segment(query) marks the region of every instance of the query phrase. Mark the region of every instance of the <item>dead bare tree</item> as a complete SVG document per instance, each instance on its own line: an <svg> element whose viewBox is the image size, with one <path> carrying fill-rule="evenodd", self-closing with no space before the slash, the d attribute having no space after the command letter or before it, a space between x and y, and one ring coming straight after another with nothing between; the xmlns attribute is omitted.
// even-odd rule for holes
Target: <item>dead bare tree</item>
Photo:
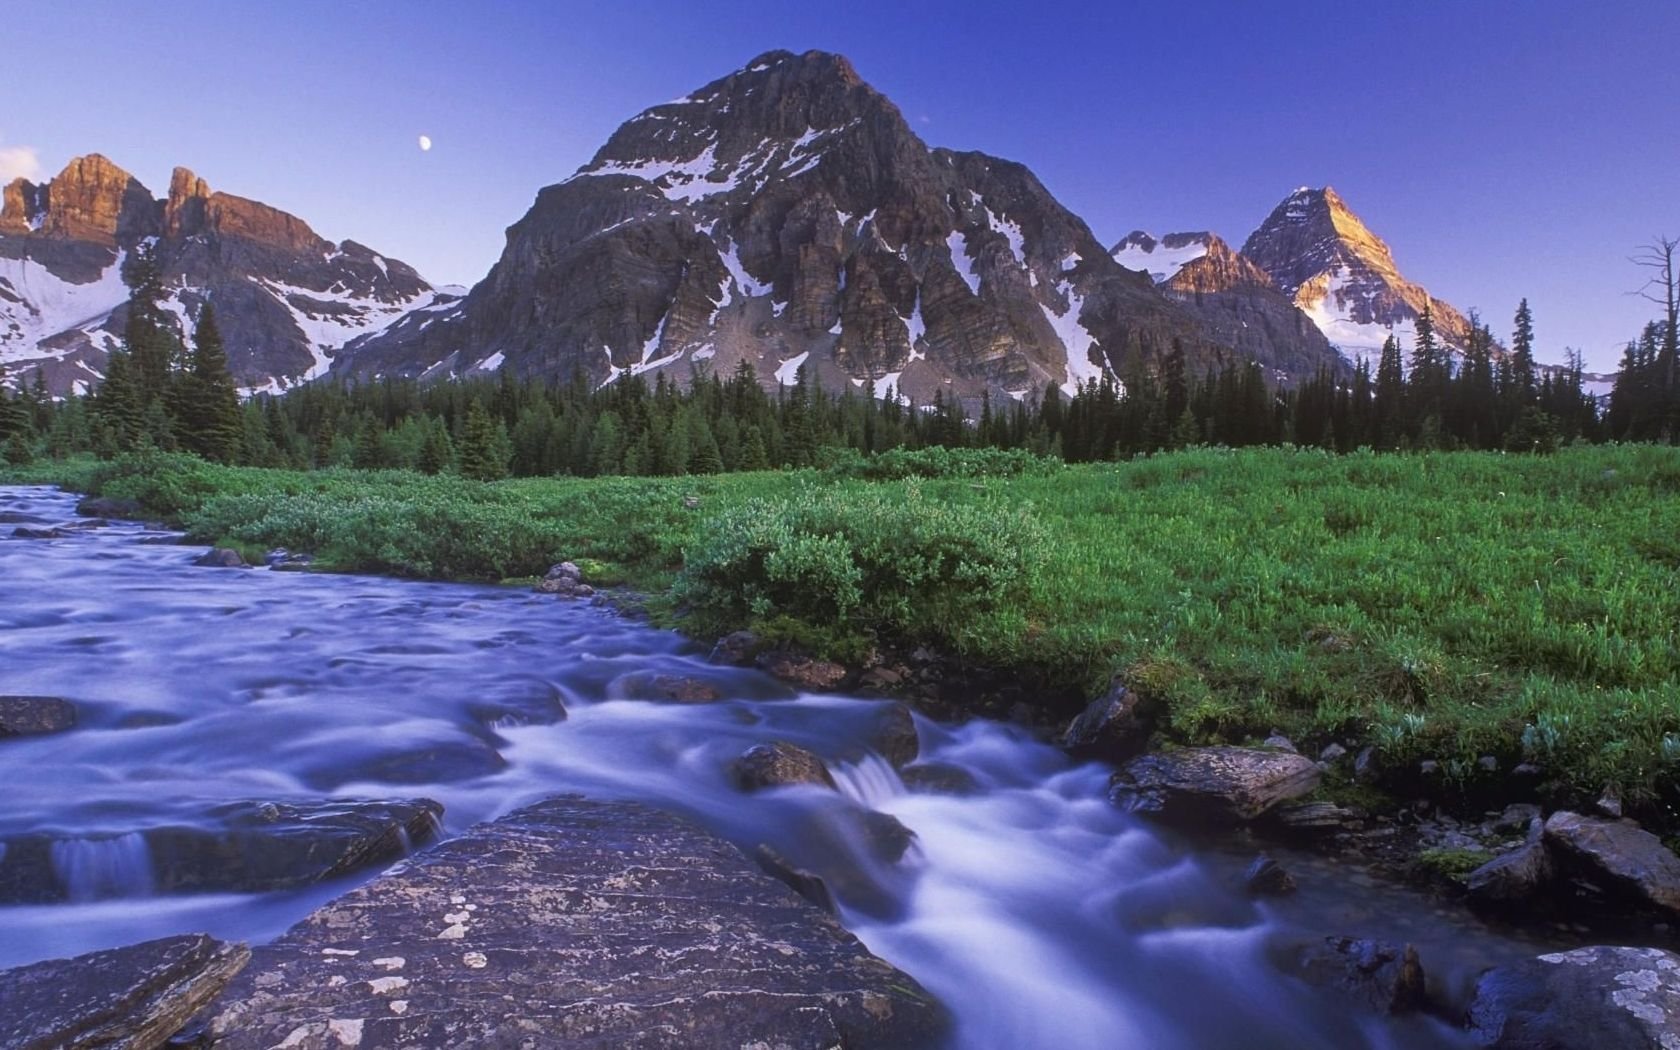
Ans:
<svg viewBox="0 0 1680 1050"><path fill-rule="evenodd" d="M1680 240L1666 236L1656 236L1650 243L1640 246L1629 261L1652 272L1651 277L1634 293L1663 307L1665 312L1665 323L1660 353L1665 390L1674 391L1676 384L1676 359L1680 354L1680 298L1680 289L1677 285L1676 254L1680 247Z"/></svg>

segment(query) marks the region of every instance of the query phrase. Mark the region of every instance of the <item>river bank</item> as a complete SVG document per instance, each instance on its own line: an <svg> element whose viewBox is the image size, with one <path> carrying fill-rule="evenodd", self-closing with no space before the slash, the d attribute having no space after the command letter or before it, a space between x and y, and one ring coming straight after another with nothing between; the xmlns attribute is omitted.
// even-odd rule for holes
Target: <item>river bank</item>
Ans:
<svg viewBox="0 0 1680 1050"><path fill-rule="evenodd" d="M751 852L761 844L829 887L845 925L952 1008L961 1045L1214 1045L1240 1031L1256 1046L1449 1045L1486 966L1514 964L1573 938L1510 939L1392 888L1288 860L1303 888L1291 897L1250 899L1241 888L1241 867L1109 803L1109 768L1070 760L1020 726L913 719L914 758L878 735L891 703L791 691L760 671L718 665L677 636L529 590L201 567L166 534L75 519L67 496L34 497L10 507L47 536L5 542L7 688L72 698L80 728L5 741L0 757L7 778L32 787L0 838L55 828L77 846L54 854L79 859L81 899L0 909L7 946L51 954L194 928L264 942L345 889L342 881L250 896L136 887L124 858L146 848L158 878L160 829L213 828L238 815L228 804L255 798L280 808L396 793L439 800L445 838L556 790L649 801L686 814ZM1429 975L1428 1011L1373 1021L1345 991L1317 991L1274 960L1275 952L1316 937L1394 937L1415 943ZM734 768L761 743L780 740L809 750L833 780L744 793ZM862 811L883 813L914 835L906 856L883 860L846 830ZM659 702L660 678L709 685L706 702ZM903 770L866 756L892 753ZM1209 995L1229 1005L1207 1017Z"/></svg>

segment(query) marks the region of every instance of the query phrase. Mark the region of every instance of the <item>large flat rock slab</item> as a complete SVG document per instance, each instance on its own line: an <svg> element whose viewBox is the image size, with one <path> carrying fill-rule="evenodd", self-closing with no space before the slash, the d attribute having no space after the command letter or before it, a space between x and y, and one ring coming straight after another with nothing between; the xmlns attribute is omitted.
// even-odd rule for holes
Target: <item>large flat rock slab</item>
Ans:
<svg viewBox="0 0 1680 1050"><path fill-rule="evenodd" d="M1111 798L1126 809L1162 820L1183 823L1240 823L1255 819L1280 803L1306 795L1317 787L1320 771L1312 760L1292 752L1266 748L1215 746L1146 754L1124 765L1111 780Z"/></svg>
<svg viewBox="0 0 1680 1050"><path fill-rule="evenodd" d="M223 989L250 957L243 944L226 944L202 935L185 935L96 952L65 960L52 960L0 972L0 1046L12 1050L78 1050L97 1047L106 1050L151 1050L162 1045Z"/></svg>
<svg viewBox="0 0 1680 1050"><path fill-rule="evenodd" d="M256 956L209 1014L218 1047L311 1050L349 1046L653 1048L911 1048L936 1044L946 1031L946 1013L911 978L871 954L836 921L766 874L736 847L679 818L639 804L563 797L532 805L433 848L313 914Z"/></svg>

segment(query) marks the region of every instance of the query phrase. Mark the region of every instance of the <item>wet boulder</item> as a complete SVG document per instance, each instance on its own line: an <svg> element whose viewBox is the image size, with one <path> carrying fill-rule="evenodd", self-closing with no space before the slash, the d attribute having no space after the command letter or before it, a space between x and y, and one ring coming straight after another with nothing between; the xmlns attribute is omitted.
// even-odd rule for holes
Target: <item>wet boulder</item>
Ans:
<svg viewBox="0 0 1680 1050"><path fill-rule="evenodd" d="M980 790L980 784L971 772L959 766L941 762L918 762L903 768L900 772L902 781L909 790L923 793L962 796L974 794Z"/></svg>
<svg viewBox="0 0 1680 1050"><path fill-rule="evenodd" d="M1290 946L1278 952L1275 960L1282 970L1310 985L1333 992L1339 998L1381 1015L1399 1014L1419 1009L1425 1005L1427 997L1425 973L1414 946L1379 941L1333 936L1322 940Z"/></svg>
<svg viewBox="0 0 1680 1050"><path fill-rule="evenodd" d="M78 502L75 509L77 514L86 517L128 519L137 519L145 516L145 509L138 500L98 496L89 496Z"/></svg>
<svg viewBox="0 0 1680 1050"><path fill-rule="evenodd" d="M195 566L226 568L244 568L249 567L243 556L238 551L228 548L215 547L193 561Z"/></svg>
<svg viewBox="0 0 1680 1050"><path fill-rule="evenodd" d="M1661 1050L1680 1045L1680 956L1658 948L1594 946L1539 957L1487 971L1478 981L1468 1013L1469 1028L1479 1045L1497 1050Z"/></svg>
<svg viewBox="0 0 1680 1050"><path fill-rule="evenodd" d="M61 698L40 696L0 696L0 738L61 732L75 727L77 723L77 710L71 703Z"/></svg>
<svg viewBox="0 0 1680 1050"><path fill-rule="evenodd" d="M785 650L775 650L758 654L756 664L767 673L798 688L810 691L824 691L838 689L848 676L847 669L836 663Z"/></svg>
<svg viewBox="0 0 1680 1050"><path fill-rule="evenodd" d="M754 857L762 870L782 882L801 896L830 914L836 914L838 910L832 893L823 877L808 870L794 865L769 845L760 843L754 853Z"/></svg>
<svg viewBox="0 0 1680 1050"><path fill-rule="evenodd" d="M1595 818L1561 810L1550 817L1544 825L1543 841L1565 870L1576 873L1630 901L1671 914L1680 914L1680 858L1663 846L1659 838L1629 822Z"/></svg>
<svg viewBox="0 0 1680 1050"><path fill-rule="evenodd" d="M1120 762L1132 757L1142 751L1153 728L1152 711L1140 696L1116 680L1104 695L1094 700L1072 721L1063 735L1062 747L1076 757Z"/></svg>
<svg viewBox="0 0 1680 1050"><path fill-rule="evenodd" d="M903 703L894 702L883 705L873 722L867 745L897 770L915 761L919 754L919 741L913 717L909 709Z"/></svg>
<svg viewBox="0 0 1680 1050"><path fill-rule="evenodd" d="M1244 892L1251 897L1281 896L1296 892L1297 886L1292 875L1270 855L1262 853L1255 857L1245 870L1242 880Z"/></svg>
<svg viewBox="0 0 1680 1050"><path fill-rule="evenodd" d="M162 1045L220 993L249 960L251 952L244 944L227 944L202 935L184 935L0 971L0 1045L15 1050L152 1050Z"/></svg>
<svg viewBox="0 0 1680 1050"><path fill-rule="evenodd" d="M799 784L811 784L834 788L834 780L822 759L807 749L785 741L774 741L751 747L731 764L732 779L742 790L750 792L768 788Z"/></svg>
<svg viewBox="0 0 1680 1050"><path fill-rule="evenodd" d="M623 675L613 680L607 687L608 698L680 704L701 704L715 702L723 697L723 691L713 684L695 676L660 672L638 671Z"/></svg>
<svg viewBox="0 0 1680 1050"><path fill-rule="evenodd" d="M404 800L331 800L300 802L233 802L212 808L200 823L153 826L124 834L72 837L46 832L27 832L0 839L0 903L35 903L152 893L227 892L267 892L292 889L396 861L437 836L443 806L424 798Z"/></svg>
<svg viewBox="0 0 1680 1050"><path fill-rule="evenodd" d="M1126 809L1165 821L1231 823L1251 821L1281 803L1300 797L1316 789L1321 772L1310 758L1291 752L1271 749L1221 746L1153 753L1131 760L1111 780L1111 799Z"/></svg>
<svg viewBox="0 0 1680 1050"><path fill-rule="evenodd" d="M45 540L66 538L72 534L59 526L35 526L23 525L15 528L11 533L14 538L23 539Z"/></svg>
<svg viewBox="0 0 1680 1050"><path fill-rule="evenodd" d="M736 1047L749 1046L908 1048L938 1045L948 1032L948 1016L911 978L874 956L832 918L762 870L740 850L683 820L636 803L557 797L478 826L324 907L274 942L255 950L251 965L210 1010L210 1031L222 1050L291 1046L305 1050L343 1045L384 1046Z"/></svg>

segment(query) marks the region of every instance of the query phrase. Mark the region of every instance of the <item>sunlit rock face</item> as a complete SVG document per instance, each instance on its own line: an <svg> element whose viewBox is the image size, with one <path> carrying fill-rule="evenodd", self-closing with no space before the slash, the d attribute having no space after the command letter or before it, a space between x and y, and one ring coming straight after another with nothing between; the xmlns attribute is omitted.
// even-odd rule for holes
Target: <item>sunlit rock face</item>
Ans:
<svg viewBox="0 0 1680 1050"><path fill-rule="evenodd" d="M1391 333L1408 349L1415 338L1415 322L1428 306L1438 337L1451 348L1462 349L1468 340L1469 322L1458 310L1400 275L1389 246L1367 228L1332 188L1302 188L1287 196L1246 240L1241 252L1274 282L1350 360L1373 359Z"/></svg>
<svg viewBox="0 0 1680 1050"><path fill-rule="evenodd" d="M578 173L541 191L529 212L509 229L504 255L455 312L435 319L415 316L351 347L344 366L359 375L447 375L504 365L524 376L586 375L596 383L661 370L684 382L696 367L727 374L746 361L765 384L790 381L803 364L829 387L928 399L937 391L963 397L1025 395L1121 372L1135 356L1152 363L1177 345L1195 365L1223 360L1236 350L1173 296L1113 260L1080 219L1062 206L1026 167L988 155L928 148L893 105L837 54L776 51L673 102L653 107L625 122ZM1323 342L1311 331L1302 344L1308 354Z"/></svg>
<svg viewBox="0 0 1680 1050"><path fill-rule="evenodd" d="M187 168L175 168L167 196L158 200L137 179L101 155L73 159L58 175L41 185L14 179L0 197L0 380L23 384L39 372L54 395L81 393L98 386L108 352L120 343L128 291L122 280L123 263L143 244L153 248L168 291L163 305L183 334L188 334L203 304L213 300L236 379L247 389L281 389L324 373L344 343L383 328L415 310L444 310L456 297L434 289L410 267L349 240L336 245L318 236L303 220L259 202L214 190Z"/></svg>

